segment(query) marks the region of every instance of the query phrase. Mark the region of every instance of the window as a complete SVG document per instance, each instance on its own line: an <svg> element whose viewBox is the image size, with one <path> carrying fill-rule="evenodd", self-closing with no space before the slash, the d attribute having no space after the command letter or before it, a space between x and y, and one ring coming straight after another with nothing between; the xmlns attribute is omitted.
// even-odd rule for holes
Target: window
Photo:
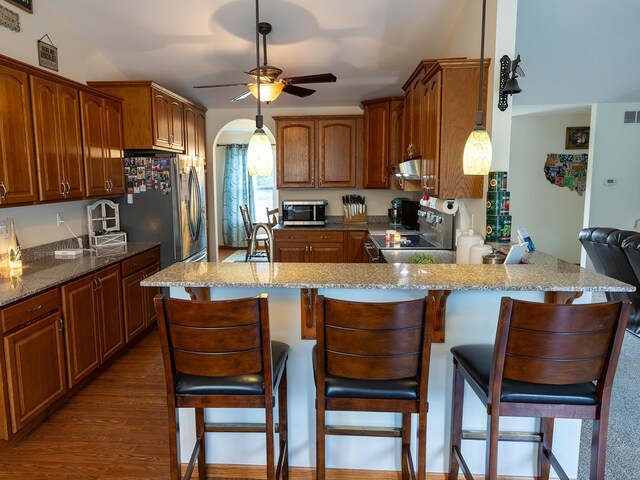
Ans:
<svg viewBox="0 0 640 480"><path fill-rule="evenodd" d="M254 204L252 214L254 222L262 223L267 222L266 209L273 209L275 204L274 195L274 175L271 176L258 176L250 177L252 183Z"/></svg>

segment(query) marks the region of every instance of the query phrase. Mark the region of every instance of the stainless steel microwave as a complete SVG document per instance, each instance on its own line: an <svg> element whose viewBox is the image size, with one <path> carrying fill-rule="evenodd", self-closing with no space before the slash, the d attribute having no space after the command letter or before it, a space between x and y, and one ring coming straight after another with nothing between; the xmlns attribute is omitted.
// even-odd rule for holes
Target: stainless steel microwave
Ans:
<svg viewBox="0 0 640 480"><path fill-rule="evenodd" d="M326 206L328 202L325 200L297 200L293 201L282 201L282 221L283 225L326 225Z"/></svg>

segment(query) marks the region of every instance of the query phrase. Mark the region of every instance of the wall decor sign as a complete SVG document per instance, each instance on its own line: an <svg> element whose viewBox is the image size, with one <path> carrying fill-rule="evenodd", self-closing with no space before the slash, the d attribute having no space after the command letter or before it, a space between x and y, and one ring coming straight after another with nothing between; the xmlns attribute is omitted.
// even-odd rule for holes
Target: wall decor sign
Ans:
<svg viewBox="0 0 640 480"><path fill-rule="evenodd" d="M33 14L33 1L31 0L4 0L11 4L31 14Z"/></svg>
<svg viewBox="0 0 640 480"><path fill-rule="evenodd" d="M58 59L57 46L56 48L47 33L37 41L38 51L39 65L43 67L48 68L57 72L58 70ZM43 41L46 37L50 42Z"/></svg>
<svg viewBox="0 0 640 480"><path fill-rule="evenodd" d="M569 150L574 149L588 149L589 144L590 132L590 127L566 127L566 134L565 149Z"/></svg>
<svg viewBox="0 0 640 480"><path fill-rule="evenodd" d="M588 159L588 154L548 154L544 169L545 175L548 181L554 185L568 188L572 191L576 191L579 195L583 194L586 188L586 178Z"/></svg>
<svg viewBox="0 0 640 480"><path fill-rule="evenodd" d="M20 31L19 15L16 13L0 5L0 25L10 29L16 32Z"/></svg>

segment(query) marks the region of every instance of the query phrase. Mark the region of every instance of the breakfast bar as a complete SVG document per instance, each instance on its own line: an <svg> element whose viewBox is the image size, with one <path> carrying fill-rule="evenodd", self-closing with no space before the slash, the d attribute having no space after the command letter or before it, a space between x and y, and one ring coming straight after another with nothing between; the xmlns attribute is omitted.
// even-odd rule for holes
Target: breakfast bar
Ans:
<svg viewBox="0 0 640 480"><path fill-rule="evenodd" d="M533 301L590 303L593 291L631 291L634 287L535 251L521 265L417 265L396 263L377 264L247 263L178 263L144 280L142 287L170 287L171 296L177 298L232 299L268 293L271 337L289 344L289 444L290 466L313 467L315 460L315 389L311 361L313 330L312 304L304 300L315 293L343 300L377 302L417 299L429 294L441 298L440 342L432 345L429 385L429 409L427 425L427 472L432 473L447 472L452 380L452 360L449 351L452 346L474 343L493 344L495 336L500 300L504 296ZM333 437L327 442L327 468L378 470L400 470L399 449L390 449L392 439ZM208 463L264 465L264 438L259 435L245 437L241 449L228 433L211 436L207 446ZM575 478L577 472L580 425L578 420L561 420L556 423L554 439L558 457L570 476ZM534 446L516 442L501 445L499 472L504 475L531 477L535 475ZM360 414L348 412L329 412L327 422L345 425L375 424L387 427L399 427L400 416L393 414ZM485 430L486 413L482 405L469 395L464 417L464 429ZM471 471L481 473L484 469L484 448L481 442L465 442L463 448ZM191 452L193 433L193 412L184 409L181 413L181 439L183 452ZM207 418L223 418L227 421L262 421L260 411L253 419L243 412L230 410L222 413L207 411ZM501 430L532 431L537 427L532 419L509 418L501 421Z"/></svg>

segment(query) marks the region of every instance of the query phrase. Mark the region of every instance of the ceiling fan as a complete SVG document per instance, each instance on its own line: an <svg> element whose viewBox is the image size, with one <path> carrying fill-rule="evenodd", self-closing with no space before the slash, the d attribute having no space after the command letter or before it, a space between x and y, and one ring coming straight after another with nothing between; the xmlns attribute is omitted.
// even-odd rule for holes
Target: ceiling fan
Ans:
<svg viewBox="0 0 640 480"><path fill-rule="evenodd" d="M267 22L259 22L258 27L259 34L262 35L263 43L264 63L259 69L255 68L245 73L253 77L256 82L250 83L246 82L240 83L194 86L194 88L213 88L235 86L246 86L248 90L230 99L231 103L244 99L251 95L258 97L258 87L257 78L260 74L260 95L261 101L268 103L274 100L283 92L300 97L306 97L313 94L317 90L298 86L302 84L331 83L336 81L336 76L331 73L316 74L301 76L289 77L278 79L282 72L279 68L269 65L267 59L267 36L272 30L272 25Z"/></svg>

